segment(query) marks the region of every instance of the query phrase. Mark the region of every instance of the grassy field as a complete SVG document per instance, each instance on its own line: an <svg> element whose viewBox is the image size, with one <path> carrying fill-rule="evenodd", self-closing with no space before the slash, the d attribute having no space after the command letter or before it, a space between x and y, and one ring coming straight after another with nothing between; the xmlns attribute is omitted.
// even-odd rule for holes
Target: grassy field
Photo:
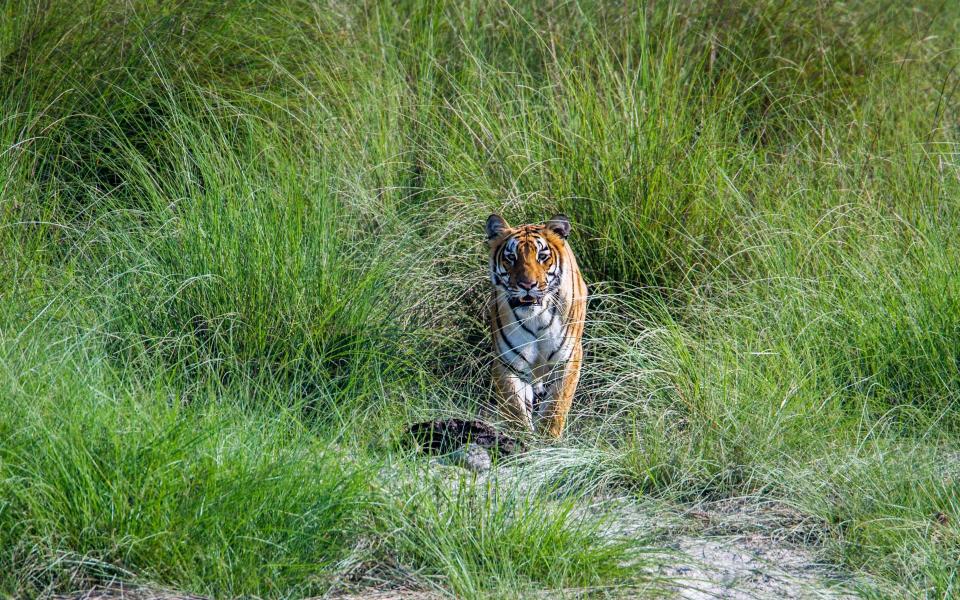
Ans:
<svg viewBox="0 0 960 600"><path fill-rule="evenodd" d="M603 592L653 584L648 541L605 536L603 510L582 511L597 494L670 507L745 495L784 502L822 525L822 557L857 579L864 596L950 598L960 594L960 97L960 4L948 2L760 0L647 2L310 2L306 1L14 0L0 8L0 595L39 596L116 578L216 596L302 597L381 582L472 598L576 588ZM441 415L472 417L489 403L484 220L494 210L519 223L565 211L575 225L571 240L591 288L584 376L563 442L538 448L528 460L545 485L517 487L469 478L450 488L399 442L406 422Z"/></svg>

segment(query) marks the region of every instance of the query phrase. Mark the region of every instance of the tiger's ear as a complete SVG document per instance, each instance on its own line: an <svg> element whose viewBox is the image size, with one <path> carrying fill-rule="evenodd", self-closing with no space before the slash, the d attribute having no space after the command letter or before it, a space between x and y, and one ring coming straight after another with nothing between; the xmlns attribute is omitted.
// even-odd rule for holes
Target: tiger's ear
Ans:
<svg viewBox="0 0 960 600"><path fill-rule="evenodd" d="M567 216L563 214L557 214L550 218L545 224L547 228L563 239L565 239L569 236L571 229L571 225Z"/></svg>
<svg viewBox="0 0 960 600"><path fill-rule="evenodd" d="M491 214L486 221L486 228L487 240L490 241L500 236L509 227L506 221L500 216L496 214Z"/></svg>

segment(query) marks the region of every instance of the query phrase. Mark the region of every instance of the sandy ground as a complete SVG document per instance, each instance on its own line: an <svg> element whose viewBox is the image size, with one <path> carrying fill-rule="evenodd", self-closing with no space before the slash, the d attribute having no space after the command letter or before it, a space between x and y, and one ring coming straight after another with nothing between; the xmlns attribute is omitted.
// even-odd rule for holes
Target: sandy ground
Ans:
<svg viewBox="0 0 960 600"><path fill-rule="evenodd" d="M687 557L686 563L666 569L665 575L677 577L677 593L680 598L695 600L719 598L735 600L758 598L837 598L850 597L829 580L829 573L804 549L784 547L765 539L755 537L737 538L702 538L684 537L676 540L676 548Z"/></svg>
<svg viewBox="0 0 960 600"><path fill-rule="evenodd" d="M678 562L664 569L663 574L675 579L678 597L691 600L720 598L735 600L762 598L800 599L805 598L853 598L849 590L851 582L835 569L819 560L817 550L816 524L809 523L785 507L743 499L704 506L695 511L689 511L685 517L694 521L682 524L678 531L667 531L663 537L666 546L677 552Z"/></svg>

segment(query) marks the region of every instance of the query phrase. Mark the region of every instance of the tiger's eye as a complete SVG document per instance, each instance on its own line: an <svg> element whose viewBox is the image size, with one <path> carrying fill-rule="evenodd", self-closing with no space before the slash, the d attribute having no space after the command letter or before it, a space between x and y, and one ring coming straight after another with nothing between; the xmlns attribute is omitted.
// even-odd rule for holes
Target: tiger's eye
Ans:
<svg viewBox="0 0 960 600"><path fill-rule="evenodd" d="M549 257L549 253L539 253L538 258L539 262L546 262L546 261Z"/></svg>

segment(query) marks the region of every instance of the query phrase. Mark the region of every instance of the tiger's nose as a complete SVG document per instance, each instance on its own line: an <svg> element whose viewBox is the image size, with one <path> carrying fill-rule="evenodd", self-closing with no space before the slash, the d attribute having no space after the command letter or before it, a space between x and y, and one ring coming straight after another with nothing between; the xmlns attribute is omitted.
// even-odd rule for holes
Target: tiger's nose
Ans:
<svg viewBox="0 0 960 600"><path fill-rule="evenodd" d="M517 282L518 286L525 290L529 290L533 289L536 284L535 280L524 278L520 278Z"/></svg>

